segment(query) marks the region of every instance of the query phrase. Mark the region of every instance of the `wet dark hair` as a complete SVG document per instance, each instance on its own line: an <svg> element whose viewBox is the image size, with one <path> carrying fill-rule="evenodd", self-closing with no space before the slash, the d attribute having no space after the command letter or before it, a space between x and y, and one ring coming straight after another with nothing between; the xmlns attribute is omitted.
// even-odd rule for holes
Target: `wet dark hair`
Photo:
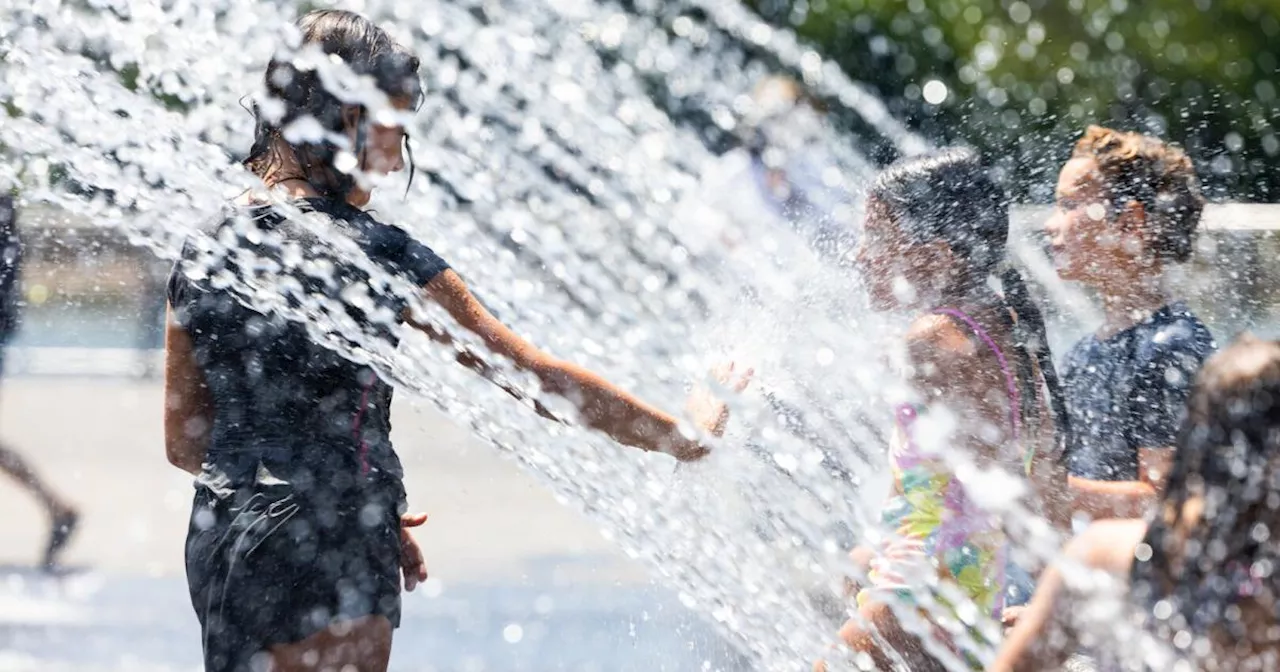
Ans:
<svg viewBox="0 0 1280 672"><path fill-rule="evenodd" d="M1262 341L1247 334L1207 361L1197 378L1176 444L1173 463L1161 504L1144 540L1152 551L1148 559L1139 558L1132 567L1135 596L1152 607L1158 600L1172 600L1170 618L1160 625L1176 631L1189 628L1201 633L1213 627L1225 627L1236 637L1248 637L1244 623L1230 617L1229 607L1251 592L1269 591L1272 599L1280 598L1280 341ZM1185 537L1174 533L1182 524L1184 505L1194 497L1203 497L1204 509Z"/></svg>
<svg viewBox="0 0 1280 672"><path fill-rule="evenodd" d="M407 97L416 108L423 94L418 76L419 60L372 22L356 13L337 10L318 10L306 14L298 22L302 45L318 45L324 53L337 56L355 73L372 77L381 91L389 97ZM266 94L284 107L278 119L270 119L259 104L252 106L256 122L254 143L243 164L262 179L281 163L273 147L275 139L283 141L283 130L295 121L308 117L315 119L327 134L343 135L345 128L343 116L344 103L324 86L317 72L296 67L290 59L275 58L268 65L264 80ZM333 164L339 148L328 138L289 144L295 153L303 174L285 176L305 180L326 198L343 202L355 185L354 177L337 169ZM368 110L359 105L360 125L357 131L356 156L362 156L369 118ZM412 156L409 152L410 183L414 172ZM409 135L405 133L406 154Z"/></svg>
<svg viewBox="0 0 1280 672"><path fill-rule="evenodd" d="M1039 416L1038 393L1032 361L1038 363L1047 384L1060 455L1065 448L1070 427L1060 383L1049 351L1044 317L1032 299L1020 272L1011 266L999 269L1005 263L1009 224L1009 204L1004 191L996 184L976 153L968 149L954 148L928 155L901 160L881 172L868 193L868 208L881 208L901 231L917 243L944 242L968 267L968 274L962 281L977 285L997 276L1003 289L1003 299L1017 319L1009 318L1009 326L1021 355L1018 359L1018 380L1023 389L1021 411L1026 418Z"/></svg>

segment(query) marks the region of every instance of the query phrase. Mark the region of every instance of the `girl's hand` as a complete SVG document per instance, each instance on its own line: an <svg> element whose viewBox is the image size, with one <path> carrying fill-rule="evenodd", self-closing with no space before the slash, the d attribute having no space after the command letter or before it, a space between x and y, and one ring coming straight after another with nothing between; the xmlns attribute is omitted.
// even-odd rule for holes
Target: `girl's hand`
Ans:
<svg viewBox="0 0 1280 672"><path fill-rule="evenodd" d="M1001 613L1002 624L1006 634L1015 626L1020 618L1026 610L1026 605L1019 606L1007 607Z"/></svg>
<svg viewBox="0 0 1280 672"><path fill-rule="evenodd" d="M729 410L727 405L715 397L710 389L700 386L691 393L686 405L686 411L693 420L706 431L715 436L721 436L729 419ZM716 367L711 372L712 377L723 387L734 393L739 393L747 387L754 372L754 368L739 369L733 361Z"/></svg>
<svg viewBox="0 0 1280 672"><path fill-rule="evenodd" d="M428 517L426 513L412 514L405 513L401 517L400 540L401 547L400 562L405 591L411 592L421 583L427 579L428 575L422 551L410 532L409 528L421 526L427 521Z"/></svg>

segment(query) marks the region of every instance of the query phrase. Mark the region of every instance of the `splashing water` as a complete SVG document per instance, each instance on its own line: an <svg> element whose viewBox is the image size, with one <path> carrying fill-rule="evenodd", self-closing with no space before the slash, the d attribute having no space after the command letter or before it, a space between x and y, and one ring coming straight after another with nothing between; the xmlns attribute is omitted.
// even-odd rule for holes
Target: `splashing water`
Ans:
<svg viewBox="0 0 1280 672"><path fill-rule="evenodd" d="M371 1L346 5L379 20L422 59L427 101L408 124L420 178L402 200L396 188L382 189L374 204L382 217L409 229L450 261L501 320L555 354L596 369L643 398L666 401L670 411L715 359L730 357L757 367L759 386L735 402L731 433L707 461L673 471L667 458L641 455L573 426L548 422L453 363L459 348L482 349L435 306L417 305L424 318L458 337L453 348L410 337L396 350L367 335L331 303L308 296L290 317L307 322L316 337L434 404L519 461L572 504L593 516L630 555L643 559L680 592L683 603L708 615L760 669L798 669L831 646L834 621L811 593L835 591L836 567L874 506L875 474L884 473L879 432L884 375L874 344L886 328L863 304L854 278L763 218L737 222L750 244L732 252L688 249L682 239L698 226L699 177L715 159L707 148L734 130L751 108L747 92L766 71L757 55L800 73L814 89L849 109L902 154L927 149L869 94L788 34L760 23L735 1L462 0L408 3ZM262 67L289 35L295 7L256 0L35 2L30 8L2 8L3 96L12 112L0 130L9 158L0 168L0 181L25 183L24 196L86 215L167 259L253 180L231 157L244 154L253 126L240 101L259 91ZM853 141L822 127L813 141L829 151L819 173L825 185L851 194L837 218L851 230L858 217L857 187L872 171ZM214 276L256 308L281 309L279 273L264 266L252 277ZM339 65L315 63L327 80L381 114L380 101ZM528 401L537 398L533 381L492 360L492 375ZM377 289L416 298L417 289L369 269ZM345 257L368 267L359 250L322 234ZM556 415L573 417L564 400L538 399ZM214 254L244 254L206 237L199 240ZM959 658L935 643L929 649L960 668ZM358 304L362 291L349 288L341 300Z"/></svg>

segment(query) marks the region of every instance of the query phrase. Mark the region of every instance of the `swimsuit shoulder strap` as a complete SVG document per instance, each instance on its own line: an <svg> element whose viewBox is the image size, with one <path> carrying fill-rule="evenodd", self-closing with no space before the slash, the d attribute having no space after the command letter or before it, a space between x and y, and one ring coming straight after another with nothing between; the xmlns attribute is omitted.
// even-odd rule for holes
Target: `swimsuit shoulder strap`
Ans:
<svg viewBox="0 0 1280 672"><path fill-rule="evenodd" d="M949 307L940 307L933 310L934 314L946 315L959 320L967 325L988 347L994 354L1005 378L1006 384L1006 390L1011 403L1009 414L1009 420L1014 442L1020 441L1021 435L1021 418L1020 414L1021 402L1020 394L1016 379L1003 352L985 329L975 320L962 310Z"/></svg>
<svg viewBox="0 0 1280 672"><path fill-rule="evenodd" d="M934 308L933 313L950 316L966 324L987 346L994 354L1006 381L1006 389L1010 402L1009 420L1014 442L1019 442L1021 434L1021 397L1017 383L1005 354L986 330L975 320L962 310L949 307ZM997 550L995 562L997 566L997 592L992 611L993 617L998 621L1004 608L1007 585L1006 569L1007 557L1007 544L1001 544ZM1029 473L1029 458L1027 464Z"/></svg>

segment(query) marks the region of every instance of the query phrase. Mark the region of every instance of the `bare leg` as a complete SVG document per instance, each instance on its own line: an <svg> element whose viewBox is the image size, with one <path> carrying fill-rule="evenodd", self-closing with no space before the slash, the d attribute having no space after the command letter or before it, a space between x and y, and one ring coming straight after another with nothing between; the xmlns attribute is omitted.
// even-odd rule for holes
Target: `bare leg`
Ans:
<svg viewBox="0 0 1280 672"><path fill-rule="evenodd" d="M893 669L894 664L875 636L876 633L900 656L906 661L908 668L914 672L922 672L944 669L927 651L920 639L904 630L893 611L883 603L872 602L863 606L859 611L862 622L870 625L875 631L868 631L859 622L848 621L840 632L840 637L853 650L870 654L875 662L877 669Z"/></svg>
<svg viewBox="0 0 1280 672"><path fill-rule="evenodd" d="M385 672L389 664L393 627L385 616L368 616L356 620L338 623L299 642L272 647L270 651L272 663L271 672Z"/></svg>
<svg viewBox="0 0 1280 672"><path fill-rule="evenodd" d="M807 594L810 604L824 616L828 618L834 627L839 627L847 619L847 601L854 598L861 589L861 585L853 575L865 577L875 556L874 550L867 546L858 546L848 554L848 559L857 570L843 577L840 590L831 590L831 586L817 585L811 587Z"/></svg>
<svg viewBox="0 0 1280 672"><path fill-rule="evenodd" d="M54 493L37 475L20 455L5 445L0 444L0 470L8 474L31 492L40 503L52 516L73 511L72 507Z"/></svg>
<svg viewBox="0 0 1280 672"><path fill-rule="evenodd" d="M942 672L943 668L933 657L928 654L920 640L903 629L891 609L882 603L868 603L859 609L860 620L848 620L839 632L840 637L852 651L866 653L871 656L876 670L890 670L897 669L898 662L894 660L891 654L882 648L881 642L886 642L903 661L911 672ZM815 672L826 672L826 665L822 660L813 665Z"/></svg>
<svg viewBox="0 0 1280 672"><path fill-rule="evenodd" d="M77 510L51 490L36 474L19 454L8 447L0 443L0 470L8 474L32 493L49 514L51 525L50 537L47 545L43 562L46 567L51 567L56 561L58 554L66 544L78 521Z"/></svg>

